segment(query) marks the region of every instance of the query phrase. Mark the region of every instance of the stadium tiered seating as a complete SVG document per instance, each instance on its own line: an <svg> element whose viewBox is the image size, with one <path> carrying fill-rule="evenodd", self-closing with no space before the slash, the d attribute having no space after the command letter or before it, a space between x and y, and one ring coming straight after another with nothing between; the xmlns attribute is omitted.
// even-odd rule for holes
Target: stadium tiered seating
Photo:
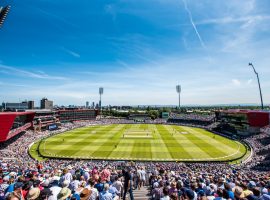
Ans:
<svg viewBox="0 0 270 200"><path fill-rule="evenodd" d="M109 199L122 199L124 191L128 191L127 196L131 197L132 192L135 199L153 199L157 200L163 197L171 199L269 199L270 185L270 179L269 166L270 154L267 148L269 148L269 134L264 133L244 139L254 148L254 155L250 162L240 165L236 165L225 163L189 163L167 162L132 162L95 160L63 160L59 159L39 161L33 160L29 155L27 150L29 145L34 141L50 135L59 133L59 130L50 132L46 131L35 134L30 130L21 135L18 135L5 143L0 145L0 150L4 149L7 151L0 151L0 199L76 199L95 199L99 195L101 200L104 195ZM93 121L89 122L84 122L68 123L63 126L60 131L64 131L83 126L95 124L106 123L101 121ZM132 182L132 188L129 189L126 187L130 177ZM10 160L4 159L8 157L15 158ZM259 154L264 151L263 155Z"/></svg>

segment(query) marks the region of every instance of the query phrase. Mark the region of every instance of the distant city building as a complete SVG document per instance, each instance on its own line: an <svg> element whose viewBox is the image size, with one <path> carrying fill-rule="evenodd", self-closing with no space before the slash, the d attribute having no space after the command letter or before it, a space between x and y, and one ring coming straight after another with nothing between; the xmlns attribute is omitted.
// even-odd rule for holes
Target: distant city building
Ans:
<svg viewBox="0 0 270 200"><path fill-rule="evenodd" d="M95 102L92 102L92 104L91 108L94 109L95 107Z"/></svg>
<svg viewBox="0 0 270 200"><path fill-rule="evenodd" d="M58 111L59 115L59 120L62 122L69 122L81 120L95 120L98 114L98 110L90 109L79 109L75 108L73 109L69 108L69 109L60 110Z"/></svg>
<svg viewBox="0 0 270 200"><path fill-rule="evenodd" d="M28 101L28 109L34 109L34 101Z"/></svg>
<svg viewBox="0 0 270 200"><path fill-rule="evenodd" d="M42 99L40 105L41 103L41 109L53 109L53 101L48 100L47 98L44 98Z"/></svg>
<svg viewBox="0 0 270 200"><path fill-rule="evenodd" d="M20 110L33 109L34 107L34 101L24 101L20 103L12 103L8 102L4 103L3 101L2 106L2 107L4 110L8 110L13 111Z"/></svg>
<svg viewBox="0 0 270 200"><path fill-rule="evenodd" d="M89 101L86 101L86 108L89 108Z"/></svg>

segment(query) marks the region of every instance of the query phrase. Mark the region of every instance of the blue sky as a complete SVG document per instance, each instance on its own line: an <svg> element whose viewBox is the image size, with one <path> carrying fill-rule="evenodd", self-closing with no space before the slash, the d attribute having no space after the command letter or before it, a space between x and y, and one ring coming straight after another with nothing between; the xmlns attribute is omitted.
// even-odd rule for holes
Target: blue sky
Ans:
<svg viewBox="0 0 270 200"><path fill-rule="evenodd" d="M71 104L84 105L86 101L98 101L98 90L100 86L104 87L103 105L174 105L178 103L175 84L180 84L182 88L182 103L203 105L235 103L259 103L259 94L257 88L256 78L248 63L252 62L260 75L264 101L269 103L270 95L270 1L266 0L225 0L117 0L113 1L99 0L79 0L75 1L45 0L36 1L32 0L19 1L11 0L1 0L0 5L11 4L11 10L4 25L0 30L0 101L17 101L26 99L38 101L43 97L49 98L59 105L67 105Z"/></svg>

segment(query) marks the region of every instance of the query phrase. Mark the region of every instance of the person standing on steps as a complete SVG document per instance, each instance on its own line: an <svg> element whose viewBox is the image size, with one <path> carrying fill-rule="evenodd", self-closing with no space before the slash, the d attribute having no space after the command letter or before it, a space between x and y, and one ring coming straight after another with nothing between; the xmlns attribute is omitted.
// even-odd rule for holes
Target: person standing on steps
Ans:
<svg viewBox="0 0 270 200"><path fill-rule="evenodd" d="M126 194L129 193L130 197L129 199L132 200L134 200L132 186L132 180L131 169L132 168L128 167L124 170L122 170L124 178L124 191L123 200L126 200Z"/></svg>

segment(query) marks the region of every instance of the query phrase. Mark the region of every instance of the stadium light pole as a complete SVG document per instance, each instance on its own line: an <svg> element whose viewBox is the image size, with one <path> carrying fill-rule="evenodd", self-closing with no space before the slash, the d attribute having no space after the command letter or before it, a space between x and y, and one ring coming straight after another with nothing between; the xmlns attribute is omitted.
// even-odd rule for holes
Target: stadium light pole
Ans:
<svg viewBox="0 0 270 200"><path fill-rule="evenodd" d="M102 96L104 91L103 87L100 87L99 90L100 99L99 104L100 111L100 115L102 115L102 110L101 97Z"/></svg>
<svg viewBox="0 0 270 200"><path fill-rule="evenodd" d="M6 6L4 7L0 7L0 28L1 28L6 18L8 13L9 13L10 9L10 6Z"/></svg>
<svg viewBox="0 0 270 200"><path fill-rule="evenodd" d="M179 107L178 107L180 111L180 97L181 89L181 85L177 85L176 88L177 94L178 92L179 102Z"/></svg>
<svg viewBox="0 0 270 200"><path fill-rule="evenodd" d="M250 65L253 69L255 74L256 74L258 83L260 96L261 102L261 107L262 111L264 108L262 95L260 83L259 76L252 63L249 63L249 67Z"/></svg>

